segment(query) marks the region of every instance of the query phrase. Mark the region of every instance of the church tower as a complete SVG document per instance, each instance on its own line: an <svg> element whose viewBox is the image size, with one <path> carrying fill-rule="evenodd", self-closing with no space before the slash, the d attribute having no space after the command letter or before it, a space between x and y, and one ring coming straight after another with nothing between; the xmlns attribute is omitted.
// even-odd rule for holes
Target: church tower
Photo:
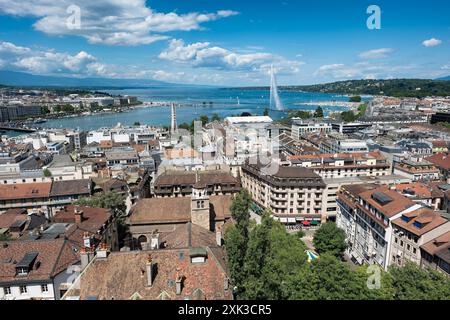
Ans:
<svg viewBox="0 0 450 320"><path fill-rule="evenodd" d="M196 172L196 182L193 186L192 190L191 203L191 222L204 228L211 231L210 209L209 197L206 190L207 186L204 182L200 182L198 175Z"/></svg>

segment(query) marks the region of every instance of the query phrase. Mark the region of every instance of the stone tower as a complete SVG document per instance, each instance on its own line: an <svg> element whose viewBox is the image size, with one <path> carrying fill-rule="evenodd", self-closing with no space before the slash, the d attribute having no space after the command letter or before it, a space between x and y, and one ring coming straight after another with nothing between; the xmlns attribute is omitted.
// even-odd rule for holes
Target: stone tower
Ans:
<svg viewBox="0 0 450 320"><path fill-rule="evenodd" d="M211 231L210 210L209 197L206 190L206 184L198 180L198 173L197 175L197 182L193 186L191 200L191 222L204 228Z"/></svg>

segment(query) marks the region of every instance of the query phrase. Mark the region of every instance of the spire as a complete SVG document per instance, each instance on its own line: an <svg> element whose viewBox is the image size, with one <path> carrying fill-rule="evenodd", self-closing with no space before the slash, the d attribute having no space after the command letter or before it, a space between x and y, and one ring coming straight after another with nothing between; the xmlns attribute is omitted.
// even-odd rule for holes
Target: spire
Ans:
<svg viewBox="0 0 450 320"><path fill-rule="evenodd" d="M175 134L177 131L176 113L176 110L175 103L172 103L171 108L171 125L170 132L171 134Z"/></svg>

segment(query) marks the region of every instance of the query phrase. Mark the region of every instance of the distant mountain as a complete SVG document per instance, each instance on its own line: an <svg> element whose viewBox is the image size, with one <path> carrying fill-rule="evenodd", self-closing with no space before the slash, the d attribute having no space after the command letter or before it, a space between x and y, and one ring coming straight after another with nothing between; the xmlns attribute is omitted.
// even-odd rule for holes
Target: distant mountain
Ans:
<svg viewBox="0 0 450 320"><path fill-rule="evenodd" d="M145 79L118 79L96 78L77 78L54 76L47 76L35 75L27 73L11 71L0 71L0 85L17 86L37 86L43 87L47 86L56 87L144 87L165 86L169 86L173 84L160 81Z"/></svg>
<svg viewBox="0 0 450 320"><path fill-rule="evenodd" d="M437 80L450 80L450 76L445 76L447 77L438 78Z"/></svg>

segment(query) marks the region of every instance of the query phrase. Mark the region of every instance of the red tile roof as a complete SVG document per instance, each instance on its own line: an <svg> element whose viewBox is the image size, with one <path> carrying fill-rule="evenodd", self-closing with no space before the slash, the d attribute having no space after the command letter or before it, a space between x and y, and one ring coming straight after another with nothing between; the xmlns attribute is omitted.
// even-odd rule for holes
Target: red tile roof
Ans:
<svg viewBox="0 0 450 320"><path fill-rule="evenodd" d="M147 198L139 200L135 206L131 211L131 214L129 219L131 224L154 223L172 223L187 222L191 221L191 197L177 197L175 198ZM228 195L222 195L218 196L211 196L209 197L211 208L215 216L215 220L223 220L231 216L230 209L232 201L232 196Z"/></svg>
<svg viewBox="0 0 450 320"><path fill-rule="evenodd" d="M186 299L219 300L232 298L231 287L225 291L225 279L228 273L223 266L225 262L223 250L206 248L207 256L205 263L191 263L190 258L191 249L169 249L152 251L114 252L109 255L107 259L96 259L85 271L80 279L80 299L83 300L90 296L95 296L100 300L108 299L129 300L136 295L145 300L169 299L174 300ZM147 276L146 264L150 253L157 270L152 286L146 286ZM182 291L180 295L176 294L175 280L178 276L182 277ZM72 295L69 290L68 295Z"/></svg>
<svg viewBox="0 0 450 320"><path fill-rule="evenodd" d="M402 228L420 237L424 234L431 231L436 228L446 223L449 223L447 219L444 218L439 214L430 209L426 208L421 208L403 215L411 219L408 222L404 221L401 217L392 221L392 223L397 225ZM423 225L421 228L416 227L415 224L417 222Z"/></svg>
<svg viewBox="0 0 450 320"><path fill-rule="evenodd" d="M438 167L442 169L449 170L450 170L450 154L449 152L446 152L442 153L438 153L426 158L425 159Z"/></svg>
<svg viewBox="0 0 450 320"><path fill-rule="evenodd" d="M432 255L439 251L440 251L446 248L450 248L450 231L446 232L448 233L443 234L428 242L422 245L421 248L422 249L428 253Z"/></svg>
<svg viewBox="0 0 450 320"><path fill-rule="evenodd" d="M393 190L390 190L387 186L384 186L368 191L362 193L358 195L368 203L381 212L387 217L389 218L414 205L415 203L411 200L405 197L399 193ZM377 192L382 193L392 199L388 204L382 205L372 198L372 195Z"/></svg>
<svg viewBox="0 0 450 320"><path fill-rule="evenodd" d="M46 183L34 183L12 184L0 185L0 200L11 200L20 199L22 200L36 198L47 198L50 196L50 192L52 184L50 181Z"/></svg>
<svg viewBox="0 0 450 320"><path fill-rule="evenodd" d="M3 283L25 283L29 281L40 280L49 280L79 261L73 247L65 239L56 239L54 240L37 240L29 241L25 240L17 241L0 242L0 285ZM23 259L26 253L37 252L38 254L31 271L25 276L20 276L16 275L16 264Z"/></svg>

